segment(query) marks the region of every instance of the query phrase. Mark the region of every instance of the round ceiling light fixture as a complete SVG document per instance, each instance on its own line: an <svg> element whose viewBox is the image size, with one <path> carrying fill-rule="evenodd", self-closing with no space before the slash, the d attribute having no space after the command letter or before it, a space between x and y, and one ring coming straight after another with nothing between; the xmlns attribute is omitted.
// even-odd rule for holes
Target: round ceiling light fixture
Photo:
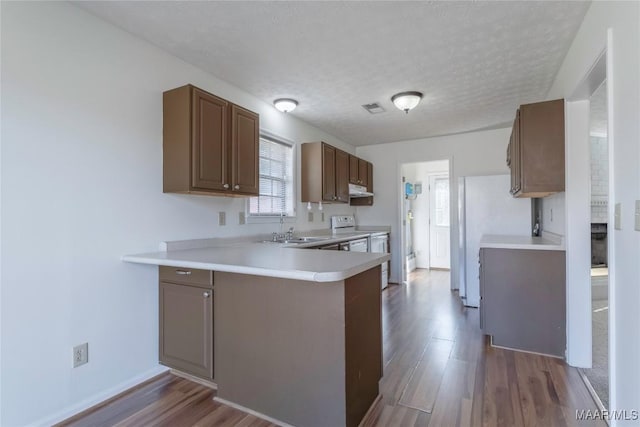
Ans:
<svg viewBox="0 0 640 427"><path fill-rule="evenodd" d="M273 101L273 103L276 109L280 111L280 112L287 113L292 111L297 107L298 103L296 100L288 98L281 98Z"/></svg>
<svg viewBox="0 0 640 427"><path fill-rule="evenodd" d="M407 113L418 105L421 100L423 95L421 92L413 91L406 91L408 92L403 92L393 95L391 99L394 105L399 109Z"/></svg>

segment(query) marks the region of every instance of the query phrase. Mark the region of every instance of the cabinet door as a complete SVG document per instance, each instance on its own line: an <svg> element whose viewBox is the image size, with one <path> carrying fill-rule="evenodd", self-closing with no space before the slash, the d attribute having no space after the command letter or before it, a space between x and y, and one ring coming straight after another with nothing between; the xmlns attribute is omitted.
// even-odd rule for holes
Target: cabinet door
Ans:
<svg viewBox="0 0 640 427"><path fill-rule="evenodd" d="M358 181L359 185L367 186L368 180L368 162L362 159L358 159Z"/></svg>
<svg viewBox="0 0 640 427"><path fill-rule="evenodd" d="M359 160L356 156L350 155L349 156L349 183L356 184L358 184L359 170Z"/></svg>
<svg viewBox="0 0 640 427"><path fill-rule="evenodd" d="M518 117L519 123L517 136L520 153L520 162L521 191L525 197L542 197L552 193L565 190L565 152L564 99L524 105L520 108Z"/></svg>
<svg viewBox="0 0 640 427"><path fill-rule="evenodd" d="M335 148L323 143L322 146L322 201L334 201L337 199L336 190L336 152Z"/></svg>
<svg viewBox="0 0 640 427"><path fill-rule="evenodd" d="M367 177L364 184L367 188L367 192L373 192L373 165L369 162L365 161L366 167L366 175ZM374 197L370 196L368 197L354 198L350 200L350 205L355 206L369 206L373 205L373 201Z"/></svg>
<svg viewBox="0 0 640 427"><path fill-rule="evenodd" d="M160 282L159 309L160 317L159 321L160 337L160 362L165 365L206 379L213 379L213 299L212 290L184 285Z"/></svg>
<svg viewBox="0 0 640 427"><path fill-rule="evenodd" d="M480 329L483 330L485 329L484 323L485 323L484 319L485 311L485 305L483 300L485 283L486 281L483 271L483 263L484 249L480 249L479 254L479 291L480 295L479 308L479 317Z"/></svg>
<svg viewBox="0 0 640 427"><path fill-rule="evenodd" d="M519 193L521 189L522 177L521 169L522 167L521 146L520 131L520 110L517 110L516 116L513 127L513 139L512 156L511 160L513 167L512 166L513 180L513 194Z"/></svg>
<svg viewBox="0 0 640 427"><path fill-rule="evenodd" d="M335 172L336 180L336 192L337 200L341 202L348 203L349 201L349 191L348 187L349 181L349 154L341 150L336 150L336 174Z"/></svg>
<svg viewBox="0 0 640 427"><path fill-rule="evenodd" d="M233 192L254 195L258 195L259 189L259 168L258 164L259 152L259 115L236 105L231 104L231 183Z"/></svg>
<svg viewBox="0 0 640 427"><path fill-rule="evenodd" d="M228 134L227 136L228 102L193 87L192 100L192 187L199 189L225 191L225 185L229 185L228 177L227 146Z"/></svg>

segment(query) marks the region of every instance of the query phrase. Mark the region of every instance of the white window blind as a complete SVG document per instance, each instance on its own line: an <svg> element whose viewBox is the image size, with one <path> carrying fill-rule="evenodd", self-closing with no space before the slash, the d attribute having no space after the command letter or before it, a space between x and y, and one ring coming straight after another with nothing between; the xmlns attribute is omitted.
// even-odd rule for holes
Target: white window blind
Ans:
<svg viewBox="0 0 640 427"><path fill-rule="evenodd" d="M294 207L293 162L293 146L269 137L261 136L259 154L259 196L249 198L249 216L279 216L283 214L287 216L295 216Z"/></svg>

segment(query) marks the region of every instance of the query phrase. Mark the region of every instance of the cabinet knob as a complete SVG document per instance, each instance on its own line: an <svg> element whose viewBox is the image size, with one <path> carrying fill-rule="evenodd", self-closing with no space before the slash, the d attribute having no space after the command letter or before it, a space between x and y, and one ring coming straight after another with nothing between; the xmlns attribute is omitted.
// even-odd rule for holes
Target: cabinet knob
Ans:
<svg viewBox="0 0 640 427"><path fill-rule="evenodd" d="M239 190L240 188L240 187L237 183L234 187L235 190Z"/></svg>
<svg viewBox="0 0 640 427"><path fill-rule="evenodd" d="M210 293L205 291L203 294L204 298L208 298L210 297Z"/></svg>
<svg viewBox="0 0 640 427"><path fill-rule="evenodd" d="M333 196L333 200L337 200L337 196Z"/></svg>
<svg viewBox="0 0 640 427"><path fill-rule="evenodd" d="M229 184L224 184L223 187L225 189L229 189Z"/></svg>

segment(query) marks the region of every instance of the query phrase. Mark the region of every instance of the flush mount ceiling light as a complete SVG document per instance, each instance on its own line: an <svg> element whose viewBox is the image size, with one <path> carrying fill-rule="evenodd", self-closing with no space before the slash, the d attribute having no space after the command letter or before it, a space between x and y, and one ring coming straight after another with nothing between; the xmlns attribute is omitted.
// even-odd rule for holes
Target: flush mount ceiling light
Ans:
<svg viewBox="0 0 640 427"><path fill-rule="evenodd" d="M413 91L408 91L406 92L402 92L394 95L391 99L395 106L399 109L407 113L418 105L423 95L421 92Z"/></svg>
<svg viewBox="0 0 640 427"><path fill-rule="evenodd" d="M281 98L273 101L275 108L284 113L287 113L292 111L297 107L298 103L296 100L288 98Z"/></svg>

